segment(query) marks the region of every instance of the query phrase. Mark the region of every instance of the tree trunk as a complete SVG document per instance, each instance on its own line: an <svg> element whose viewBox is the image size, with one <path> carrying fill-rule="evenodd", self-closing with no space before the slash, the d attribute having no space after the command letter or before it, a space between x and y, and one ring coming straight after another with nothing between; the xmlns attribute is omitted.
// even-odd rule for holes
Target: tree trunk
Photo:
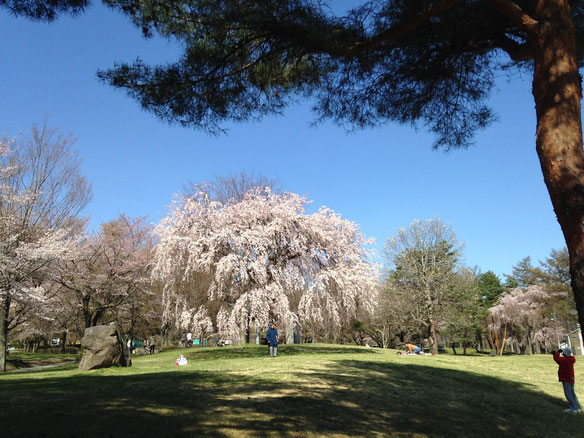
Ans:
<svg viewBox="0 0 584 438"><path fill-rule="evenodd" d="M495 343L496 353L498 354L500 350L500 346L498 336L497 330L495 329L493 330L494 334Z"/></svg>
<svg viewBox="0 0 584 438"><path fill-rule="evenodd" d="M504 329L504 333L502 341L501 350L500 355L502 356L505 348L505 344L507 337L507 323L505 323Z"/></svg>
<svg viewBox="0 0 584 438"><path fill-rule="evenodd" d="M5 291L6 295L2 300L2 306L0 309L0 372L6 372L6 358L7 346L8 334L9 312L11 302L11 298L9 292Z"/></svg>
<svg viewBox="0 0 584 438"><path fill-rule="evenodd" d="M434 339L434 353L437 354L438 354L438 340L436 330L436 326L435 319L432 319L432 335Z"/></svg>
<svg viewBox="0 0 584 438"><path fill-rule="evenodd" d="M300 324L298 323L297 323L294 328L294 335L293 333L294 339L294 344L301 344L302 342L302 329ZM383 342L382 340L382 344L383 346Z"/></svg>
<svg viewBox="0 0 584 438"><path fill-rule="evenodd" d="M581 100L582 96L581 81L578 69L575 31L570 15L570 8L568 0L538 0L534 2L536 19L540 22L537 36L532 36L531 41L534 53L534 73L532 90L535 102L537 119L536 146L545 182L559 223L565 238L570 257L571 282L581 329L584 334L584 158L581 117Z"/></svg>
<svg viewBox="0 0 584 438"><path fill-rule="evenodd" d="M286 340L285 341L286 344L293 344L294 342L294 326L290 323L288 323L285 327Z"/></svg>
<svg viewBox="0 0 584 438"><path fill-rule="evenodd" d="M82 298L82 308L84 320L85 328L87 328L91 327L91 323L92 317L89 304L90 302L90 296L85 294Z"/></svg>
<svg viewBox="0 0 584 438"><path fill-rule="evenodd" d="M61 352L64 353L66 352L66 345L67 335L67 331L63 331L62 333L61 344Z"/></svg>
<svg viewBox="0 0 584 438"><path fill-rule="evenodd" d="M495 345L493 340L492 337L492 335L490 329L487 333L489 342L491 347L491 350L495 349Z"/></svg>

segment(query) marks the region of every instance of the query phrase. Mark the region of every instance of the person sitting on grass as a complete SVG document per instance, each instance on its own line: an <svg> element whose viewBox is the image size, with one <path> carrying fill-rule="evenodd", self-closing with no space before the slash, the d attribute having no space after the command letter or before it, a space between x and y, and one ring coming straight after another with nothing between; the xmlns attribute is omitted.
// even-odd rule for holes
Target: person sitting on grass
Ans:
<svg viewBox="0 0 584 438"><path fill-rule="evenodd" d="M415 345L410 343L406 343L405 346L406 348L404 352L406 354L419 354L421 350L421 347Z"/></svg>
<svg viewBox="0 0 584 438"><path fill-rule="evenodd" d="M556 363L559 365L558 374L559 381L562 382L565 396L568 402L568 407L564 410L567 412L577 413L581 412L581 407L574 391L575 376L574 369L575 358L570 347L566 347L561 350L553 352L553 357ZM560 357L562 353L564 357Z"/></svg>
<svg viewBox="0 0 584 438"><path fill-rule="evenodd" d="M269 345L269 353L270 357L277 357L277 348L279 339L275 324L271 322L267 331L266 335L266 339Z"/></svg>

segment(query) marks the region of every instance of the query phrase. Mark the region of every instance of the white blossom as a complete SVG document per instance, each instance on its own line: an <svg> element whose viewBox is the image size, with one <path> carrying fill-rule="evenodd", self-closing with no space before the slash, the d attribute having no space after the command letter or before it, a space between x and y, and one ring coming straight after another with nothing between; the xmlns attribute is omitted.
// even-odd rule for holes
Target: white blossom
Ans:
<svg viewBox="0 0 584 438"><path fill-rule="evenodd" d="M249 329L251 325L263 327L272 319L288 324L306 321L325 321L337 328L354 316L358 308L373 309L377 270L371 259L371 251L366 247L374 242L362 234L355 223L344 219L332 210L324 207L312 214L306 214L307 199L293 193L274 194L267 188L259 188L249 191L241 201L223 204L210 200L205 191L176 200L171 206L169 215L161 221L156 229L158 239L153 276L165 284L165 321L177 320L177 305L181 300L183 285L193 284L203 274L208 275L208 282L203 289L200 307L188 306L193 317L191 324L198 325L196 315L209 315L200 311L202 307L217 308L215 318L218 333L236 338Z"/></svg>

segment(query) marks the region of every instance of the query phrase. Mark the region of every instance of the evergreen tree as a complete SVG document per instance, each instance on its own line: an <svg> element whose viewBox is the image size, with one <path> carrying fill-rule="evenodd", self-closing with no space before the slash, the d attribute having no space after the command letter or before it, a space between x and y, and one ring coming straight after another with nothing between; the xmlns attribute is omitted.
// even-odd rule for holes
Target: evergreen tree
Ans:
<svg viewBox="0 0 584 438"><path fill-rule="evenodd" d="M477 285L481 293L482 301L485 303L486 307L490 307L499 297L505 290L499 279L492 271L488 271L479 275L476 280Z"/></svg>
<svg viewBox="0 0 584 438"><path fill-rule="evenodd" d="M514 281L509 284L516 284L516 287L527 287L531 285L535 285L542 282L543 273L541 269L532 265L531 258L532 257L528 256L523 258L513 266L511 275L506 276Z"/></svg>
<svg viewBox="0 0 584 438"><path fill-rule="evenodd" d="M49 22L56 20L60 14L76 15L83 12L90 3L90 0L0 0L0 6L6 9L12 14L16 16L23 16L31 20Z"/></svg>

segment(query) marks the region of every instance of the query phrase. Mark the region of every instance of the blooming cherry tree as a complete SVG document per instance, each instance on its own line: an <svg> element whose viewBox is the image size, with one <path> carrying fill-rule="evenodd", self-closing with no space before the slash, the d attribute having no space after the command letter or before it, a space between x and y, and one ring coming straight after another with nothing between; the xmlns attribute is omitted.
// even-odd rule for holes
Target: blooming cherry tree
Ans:
<svg viewBox="0 0 584 438"><path fill-rule="evenodd" d="M567 292L563 291L558 292L549 290L541 285L532 285L525 288L515 288L503 294L494 306L490 308L491 320L490 329L495 332L503 330L502 342L512 342L516 344L521 352L526 351L533 345L546 347L556 344L563 335L564 328L550 313L546 311L548 303L555 297L568 297ZM501 347L501 352L505 348Z"/></svg>
<svg viewBox="0 0 584 438"><path fill-rule="evenodd" d="M133 301L148 299L150 281L148 272L150 265L152 248L151 229L144 218L131 218L122 214L118 219L103 224L96 233L87 233L80 239L76 252L76 257L59 263L58 270L54 276L55 282L61 286L61 293L70 295L69 305L74 307L83 319L85 328L97 325L106 317L125 320L127 315L131 310Z"/></svg>
<svg viewBox="0 0 584 438"><path fill-rule="evenodd" d="M75 243L70 229L77 220L77 214L89 201L90 189L80 172L80 163L73 148L74 139L60 136L45 126L41 128L33 127L31 138L16 143L13 139L0 139L0 371L5 371L7 342L9 332L33 317L39 317L47 309L45 284L49 273L57 260L70 257Z"/></svg>
<svg viewBox="0 0 584 438"><path fill-rule="evenodd" d="M178 328L189 314L192 327L203 326L208 330L208 318L214 320L218 334L236 341L253 327L265 327L272 318L288 325L310 323L340 329L342 325L349 322L359 308L371 310L374 305L375 287L377 282L376 267L370 260L371 253L366 247L373 242L359 231L357 225L325 207L312 214L306 214L307 199L293 193L273 194L268 187L251 189L240 202L215 203L204 191L178 199L171 205L169 215L160 222L155 231L159 238L155 253L154 278L164 284L164 320ZM185 285L194 285L199 278L206 278L199 286L200 295L186 300Z"/></svg>

